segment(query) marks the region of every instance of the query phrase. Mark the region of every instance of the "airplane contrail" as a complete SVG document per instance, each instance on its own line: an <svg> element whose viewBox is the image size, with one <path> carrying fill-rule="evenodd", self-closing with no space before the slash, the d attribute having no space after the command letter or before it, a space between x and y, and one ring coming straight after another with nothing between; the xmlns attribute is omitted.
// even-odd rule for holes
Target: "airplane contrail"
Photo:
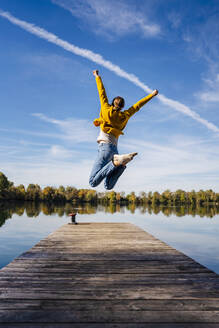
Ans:
<svg viewBox="0 0 219 328"><path fill-rule="evenodd" d="M0 9L0 16L8 20L13 24L18 26L31 33L70 52L74 54L85 58L102 66L115 73L115 74L128 80L148 93L152 92L152 89L148 87L145 83L141 82L137 76L133 74L129 73L125 71L117 65L114 64L108 60L104 59L101 55L90 50L78 47L66 41L61 39L57 36L55 34L51 33L46 30L35 25L19 19L9 13L4 11ZM218 133L219 129L216 125L203 118L197 113L178 101L168 98L160 93L157 97L162 103L170 107L175 110L184 114L192 118L208 128L210 130Z"/></svg>

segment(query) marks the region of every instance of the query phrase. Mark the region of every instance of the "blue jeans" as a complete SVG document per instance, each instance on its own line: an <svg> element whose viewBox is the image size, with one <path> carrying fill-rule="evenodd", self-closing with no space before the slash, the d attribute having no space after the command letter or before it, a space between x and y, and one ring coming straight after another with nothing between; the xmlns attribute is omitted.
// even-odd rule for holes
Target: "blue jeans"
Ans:
<svg viewBox="0 0 219 328"><path fill-rule="evenodd" d="M94 164L90 177L89 182L91 186L91 187L95 187L101 183L103 179L105 179L104 184L105 189L109 189L108 190L112 189L115 185L118 179L124 171L126 167L122 165L116 166L115 167L112 161L113 157L114 154L118 154L118 151L116 146L112 144L108 143L100 143L98 149L98 156Z"/></svg>

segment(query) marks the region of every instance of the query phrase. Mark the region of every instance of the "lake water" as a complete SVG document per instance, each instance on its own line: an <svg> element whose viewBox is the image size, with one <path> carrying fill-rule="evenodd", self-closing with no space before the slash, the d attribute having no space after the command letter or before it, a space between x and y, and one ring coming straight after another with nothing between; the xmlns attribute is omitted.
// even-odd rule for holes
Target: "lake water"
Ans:
<svg viewBox="0 0 219 328"><path fill-rule="evenodd" d="M43 238L63 225L71 221L68 214L72 209L77 211L77 222L129 222L136 225L180 251L193 258L198 262L219 273L219 215L212 208L206 217L206 211L199 211L199 214L182 214L190 212L181 208L175 215L173 210L167 209L162 211L158 210L154 211L146 208L137 208L133 207L125 208L116 206L106 208L99 206L98 208L89 206L83 208L79 206L74 208L69 203L65 207L59 206L48 207L43 204L39 205L33 204L22 205L12 204L0 206L0 268L6 265L16 257L30 248Z"/></svg>

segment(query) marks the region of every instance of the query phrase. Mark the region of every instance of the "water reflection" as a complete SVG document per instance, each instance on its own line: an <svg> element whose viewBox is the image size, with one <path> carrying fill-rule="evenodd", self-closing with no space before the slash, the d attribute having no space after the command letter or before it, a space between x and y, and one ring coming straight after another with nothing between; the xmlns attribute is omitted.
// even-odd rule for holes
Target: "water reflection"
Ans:
<svg viewBox="0 0 219 328"><path fill-rule="evenodd" d="M94 206L88 203L78 204L74 204L68 203L64 204L36 202L5 202L0 204L0 227L4 224L7 219L11 218L13 214L17 214L19 216L23 216L25 213L27 217L38 217L42 213L47 216L55 214L61 217L69 215L69 213L74 212L80 214L94 214L98 212L110 213L111 214L118 212L123 213L128 210L130 213L134 214L137 208L142 215L146 213L150 215L155 214L163 214L168 217L172 215L179 217L182 217L186 215L213 218L214 216L219 214L219 206L214 205L194 207L195 206L180 206L172 207L152 205L146 205L138 206L133 203L126 205L122 205L114 203L110 203L109 205L100 205Z"/></svg>

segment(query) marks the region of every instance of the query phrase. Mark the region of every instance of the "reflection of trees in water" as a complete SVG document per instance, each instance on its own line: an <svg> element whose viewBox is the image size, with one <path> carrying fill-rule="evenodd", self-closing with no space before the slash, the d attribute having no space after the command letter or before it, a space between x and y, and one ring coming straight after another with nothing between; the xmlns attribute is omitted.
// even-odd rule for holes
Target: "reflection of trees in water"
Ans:
<svg viewBox="0 0 219 328"><path fill-rule="evenodd" d="M38 202L26 202L24 207L26 211L26 215L29 217L37 217L39 215L41 211L40 206Z"/></svg>
<svg viewBox="0 0 219 328"><path fill-rule="evenodd" d="M13 214L18 214L16 215L21 216L24 214L24 210L25 210L24 206L21 206L20 202L3 202L5 203L0 203L0 227L4 224L7 219L11 218Z"/></svg>
<svg viewBox="0 0 219 328"><path fill-rule="evenodd" d="M167 216L169 216L173 214L180 217L187 215L193 216L206 217L211 218L218 214L219 214L219 206L207 206L203 207L197 206L198 207L190 206L179 206L175 207L164 207L162 210L163 213Z"/></svg>
<svg viewBox="0 0 219 328"><path fill-rule="evenodd" d="M0 207L0 228L3 224L4 226L4 224L7 219L12 217L12 215L11 215L9 210L2 210Z"/></svg>
<svg viewBox="0 0 219 328"><path fill-rule="evenodd" d="M219 214L219 205L199 206L190 205L184 206L160 206L153 204L144 204L139 206L134 203L130 203L125 205L118 204L114 202L110 203L106 205L100 204L94 207L92 204L86 203L82 204L72 203L61 204L57 203L33 202L12 202L8 202L0 203L0 227L4 224L7 219L11 218L13 214L17 214L18 216L22 216L26 212L27 217L38 217L40 213L48 216L52 215L56 215L59 217L67 216L69 213L74 212L82 215L86 214L95 214L96 212L115 213L125 213L125 211L131 212L133 215L137 209L140 214L146 215L157 214L163 214L168 217L172 215L179 217L182 217L186 215L212 218L214 216Z"/></svg>

